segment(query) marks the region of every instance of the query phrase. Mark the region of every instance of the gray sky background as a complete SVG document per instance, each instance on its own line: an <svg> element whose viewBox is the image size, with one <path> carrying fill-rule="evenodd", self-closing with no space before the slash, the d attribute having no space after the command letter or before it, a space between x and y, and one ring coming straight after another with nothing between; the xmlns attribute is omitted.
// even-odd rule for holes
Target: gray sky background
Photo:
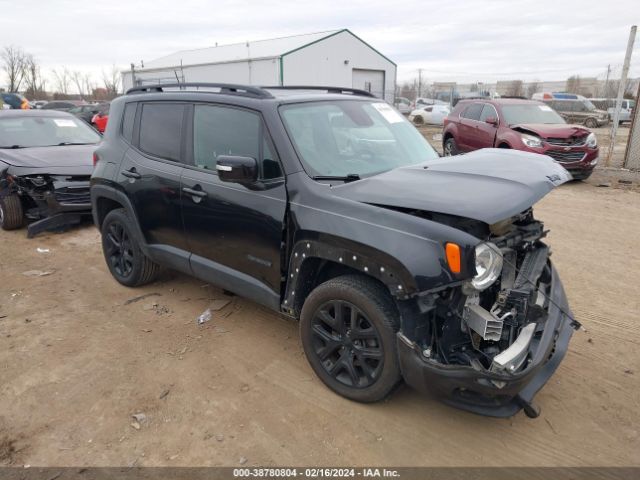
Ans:
<svg viewBox="0 0 640 480"><path fill-rule="evenodd" d="M129 1L113 0L0 0L0 47L15 45L36 56L46 73L52 68L61 66L93 72L97 76L113 64L125 68L132 62L147 61L178 50L335 29L348 28L398 64L398 80L407 80L417 76L417 68L423 68L427 81L487 82L502 79L543 80L563 80L573 74L604 77L607 65L611 63L615 77L620 74L630 26L640 23L640 0L578 0L412 1L353 0L349 1L273 1L133 0ZM637 38L630 76L640 76L640 39Z"/></svg>

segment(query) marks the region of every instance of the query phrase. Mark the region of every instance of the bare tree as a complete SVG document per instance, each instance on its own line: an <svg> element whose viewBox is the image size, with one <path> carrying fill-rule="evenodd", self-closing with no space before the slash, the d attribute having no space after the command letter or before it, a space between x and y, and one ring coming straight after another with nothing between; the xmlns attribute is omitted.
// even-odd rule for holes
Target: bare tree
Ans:
<svg viewBox="0 0 640 480"><path fill-rule="evenodd" d="M410 83L405 81L402 85L400 89L400 96L410 99L416 99L417 93L417 79L413 79Z"/></svg>
<svg viewBox="0 0 640 480"><path fill-rule="evenodd" d="M53 69L52 73L54 78L56 92L65 96L68 95L69 89L71 82L71 75L67 67L63 66L58 69Z"/></svg>
<svg viewBox="0 0 640 480"><path fill-rule="evenodd" d="M530 98L541 89L541 85L540 82L536 81L531 81L527 86L526 90L526 94L527 98Z"/></svg>
<svg viewBox="0 0 640 480"><path fill-rule="evenodd" d="M107 91L107 94L112 98L118 95L120 88L121 81L121 77L119 69L113 64L109 72L102 71L102 78L104 87Z"/></svg>
<svg viewBox="0 0 640 480"><path fill-rule="evenodd" d="M578 75L575 75L571 76L566 80L566 84L565 88L566 92L572 93L576 93L576 94L580 93L580 76Z"/></svg>
<svg viewBox="0 0 640 480"><path fill-rule="evenodd" d="M618 90L620 83L621 79L616 79L614 80L610 80L604 93L605 98L616 98ZM629 78L626 80L625 87L623 97L626 98L633 99L634 97L635 90L633 87L633 80Z"/></svg>
<svg viewBox="0 0 640 480"><path fill-rule="evenodd" d="M30 98L44 97L45 93L45 81L42 77L40 68L34 56L28 53L25 57L23 67L24 82L26 87L25 94Z"/></svg>
<svg viewBox="0 0 640 480"><path fill-rule="evenodd" d="M81 98L83 99L92 95L92 92L95 87L94 83L90 74L79 71L73 71L69 73L72 82Z"/></svg>
<svg viewBox="0 0 640 480"><path fill-rule="evenodd" d="M20 89L24 76L24 72L25 52L20 48L12 45L4 47L0 55L3 63L3 69L6 74L8 82L8 87L10 92L16 92Z"/></svg>
<svg viewBox="0 0 640 480"><path fill-rule="evenodd" d="M524 96L523 80L513 80L508 82L506 86L505 92L505 96L516 97L520 97Z"/></svg>

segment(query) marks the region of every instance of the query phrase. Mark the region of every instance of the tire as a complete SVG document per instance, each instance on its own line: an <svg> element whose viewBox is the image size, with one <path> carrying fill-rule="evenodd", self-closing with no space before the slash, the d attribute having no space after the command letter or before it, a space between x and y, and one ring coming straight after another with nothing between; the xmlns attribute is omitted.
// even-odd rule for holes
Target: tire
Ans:
<svg viewBox="0 0 640 480"><path fill-rule="evenodd" d="M23 210L20 198L15 194L11 194L11 195L0 197L0 227L5 230L14 230L23 226Z"/></svg>
<svg viewBox="0 0 640 480"><path fill-rule="evenodd" d="M396 333L399 327L399 313L386 287L374 280L361 275L347 275L332 279L315 288L307 298L302 309L300 321L300 335L305 354L314 372L333 391L351 400L367 403L380 401L387 397L399 383L401 378L396 342Z"/></svg>
<svg viewBox="0 0 640 480"><path fill-rule="evenodd" d="M587 118L584 123L584 125L588 128L595 128L598 126L596 120L592 118Z"/></svg>
<svg viewBox="0 0 640 480"><path fill-rule="evenodd" d="M137 287L154 281L158 276L160 269L159 265L149 259L141 250L131 227L131 222L124 209L117 209L109 212L106 216L101 227L103 253L108 267L114 278L123 285L130 287Z"/></svg>
<svg viewBox="0 0 640 480"><path fill-rule="evenodd" d="M413 120L414 125L418 126L422 126L425 124L424 119L422 116L418 115L419 116L415 116Z"/></svg>
<svg viewBox="0 0 640 480"><path fill-rule="evenodd" d="M443 148L443 156L454 156L459 154L458 148L454 138L450 137L445 140L445 142Z"/></svg>

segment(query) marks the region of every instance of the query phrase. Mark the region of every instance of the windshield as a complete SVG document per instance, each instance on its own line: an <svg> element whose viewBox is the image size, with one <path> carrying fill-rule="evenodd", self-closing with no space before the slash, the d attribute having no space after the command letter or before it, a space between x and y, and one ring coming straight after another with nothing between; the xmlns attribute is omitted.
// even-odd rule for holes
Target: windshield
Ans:
<svg viewBox="0 0 640 480"><path fill-rule="evenodd" d="M63 144L94 144L100 142L101 136L81 120L71 117L61 117L13 116L0 119L0 148L18 148L51 146Z"/></svg>
<svg viewBox="0 0 640 480"><path fill-rule="evenodd" d="M563 118L550 107L546 105L538 104L517 104L513 105L501 105L502 112L505 122L510 125L523 124L562 124L566 123Z"/></svg>
<svg viewBox="0 0 640 480"><path fill-rule="evenodd" d="M439 157L435 151L418 131L400 114L386 103L347 100L285 105L280 110L286 127L304 165L305 171L312 176L344 176L352 174L360 177L379 173L403 166L412 165Z"/></svg>

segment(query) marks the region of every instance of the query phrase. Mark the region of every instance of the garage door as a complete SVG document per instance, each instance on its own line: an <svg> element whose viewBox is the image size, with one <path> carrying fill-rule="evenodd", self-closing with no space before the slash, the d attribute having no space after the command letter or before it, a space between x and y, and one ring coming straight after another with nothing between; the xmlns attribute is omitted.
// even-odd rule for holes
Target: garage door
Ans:
<svg viewBox="0 0 640 480"><path fill-rule="evenodd" d="M369 92L380 98L384 98L384 88L385 72L379 70L357 69L353 69L352 74L352 87L355 88L364 90Z"/></svg>

